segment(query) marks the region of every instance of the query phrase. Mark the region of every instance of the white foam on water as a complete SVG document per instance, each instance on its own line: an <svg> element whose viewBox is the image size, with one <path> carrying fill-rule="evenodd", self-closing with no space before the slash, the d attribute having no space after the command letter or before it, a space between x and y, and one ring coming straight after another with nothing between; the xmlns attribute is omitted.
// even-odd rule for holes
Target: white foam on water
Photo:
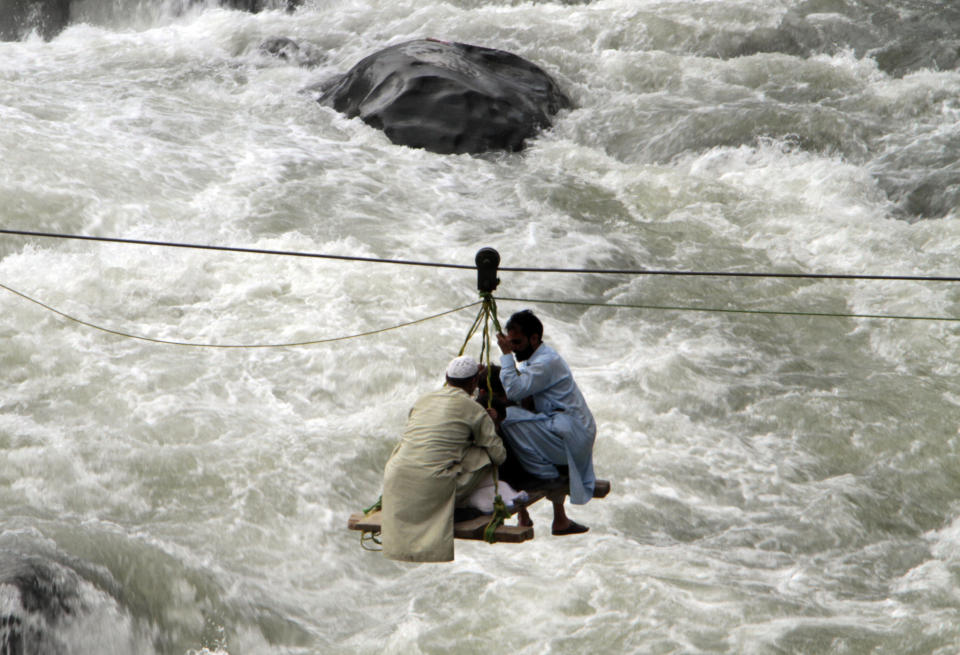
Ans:
<svg viewBox="0 0 960 655"><path fill-rule="evenodd" d="M584 538L551 538L549 507L535 506L536 540L521 547L458 542L456 563L438 567L401 565L362 551L346 517L377 500L383 465L418 394L439 385L444 364L460 347L477 308L373 336L284 349L206 349L127 339L88 328L2 290L0 437L5 522L46 534L59 549L107 569L139 606L124 631L164 652L486 652L493 638L513 652L767 652L825 645L837 651L956 641L941 619L957 607L943 580L955 502L951 484L956 435L955 334L948 323L708 312L704 309L919 315L955 314L954 284L524 274L500 272L501 316L530 305L544 318L549 342L568 358L600 425L595 467L614 486L610 497L568 511L592 529ZM315 3L291 15L276 11L253 14L201 7L185 12L86 4L81 20L53 40L0 44L0 211L3 227L470 265L479 247L496 247L505 266L954 275L956 220L897 220L867 160L808 144L843 134L869 145L866 114L896 143L937 144L930 134L954 130L954 73L918 73L896 81L853 53L805 58L766 54L723 61L688 51L710 39L715 23L772 26L790 3L604 3L582 5L489 3ZM474 272L300 258L4 237L0 282L88 324L154 339L224 345L318 341L389 328L476 301ZM395 146L379 131L320 106L300 90L346 68L379 46L424 35L508 48L554 72L577 102L522 154L446 157ZM278 34L310 43L327 57L316 69L302 68L258 53L261 40ZM632 309L541 304L536 299L619 303ZM800 116L795 136L772 131Z"/></svg>

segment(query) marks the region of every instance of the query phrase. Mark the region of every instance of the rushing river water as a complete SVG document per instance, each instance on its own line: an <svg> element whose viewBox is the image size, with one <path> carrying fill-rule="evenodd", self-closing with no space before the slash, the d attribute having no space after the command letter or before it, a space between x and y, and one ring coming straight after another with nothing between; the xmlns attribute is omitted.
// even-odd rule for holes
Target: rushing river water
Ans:
<svg viewBox="0 0 960 655"><path fill-rule="evenodd" d="M569 361L600 425L594 464L613 492L569 513L592 529L579 537L551 537L549 506L534 506L537 539L519 546L460 541L452 565L404 565L364 550L345 520L380 494L382 468L416 396L440 384L443 367L462 344L476 307L373 336L297 347L234 349L166 345L94 330L12 292L101 328L154 339L205 344L284 344L360 334L424 318L477 300L472 271L4 235L0 248L0 574L26 570L54 601L19 620L40 654L333 653L855 653L952 655L960 651L960 338L956 322L848 316L960 318L960 282L500 272L500 314L532 306L545 320L546 337ZM592 2L309 0L296 11L245 12L179 2L77 0L68 27L49 41L33 35L0 44L0 228L470 265L481 247L497 248L503 266L929 276L958 276L960 172L960 14L953 0L599 0ZM381 132L317 104L306 90L386 44L428 36L506 49L534 61L554 76L576 104L519 155L443 156L392 145ZM258 45L274 35L294 38L308 56L296 62L263 54ZM14 588L0 585L0 610L14 612Z"/></svg>

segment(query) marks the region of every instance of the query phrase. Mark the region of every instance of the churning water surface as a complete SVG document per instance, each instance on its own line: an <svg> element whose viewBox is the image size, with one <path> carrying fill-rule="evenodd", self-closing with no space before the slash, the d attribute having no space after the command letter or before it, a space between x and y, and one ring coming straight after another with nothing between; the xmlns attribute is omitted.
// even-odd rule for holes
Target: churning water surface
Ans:
<svg viewBox="0 0 960 655"><path fill-rule="evenodd" d="M363 550L346 517L378 498L382 468L416 396L440 384L444 364L460 348L476 308L372 336L300 347L233 349L166 345L97 331L29 301L13 290L94 326L159 340L222 345L262 345L321 340L379 330L475 302L472 271L7 236L0 238L0 571L0 606L15 611L10 580L37 579L55 600L25 617L40 653L730 653L956 653L960 648L960 382L960 289L955 282L822 279L500 273L500 314L531 306L546 322L545 339L567 357L600 425L594 464L614 492L569 513L592 529L580 538L551 538L549 507L535 506L536 540L517 546L460 541L451 565L402 565ZM68 27L48 41L33 33L0 45L0 228L472 265L477 249L495 247L504 266L934 276L959 274L960 14L949 0L694 0L559 2L309 0L297 10L248 13L199 3L76 0ZM308 89L384 45L429 36L510 50L546 68L576 105L519 155L443 156L392 145L381 132L317 104ZM258 46L275 35L293 38L309 56L298 62L266 55Z"/></svg>

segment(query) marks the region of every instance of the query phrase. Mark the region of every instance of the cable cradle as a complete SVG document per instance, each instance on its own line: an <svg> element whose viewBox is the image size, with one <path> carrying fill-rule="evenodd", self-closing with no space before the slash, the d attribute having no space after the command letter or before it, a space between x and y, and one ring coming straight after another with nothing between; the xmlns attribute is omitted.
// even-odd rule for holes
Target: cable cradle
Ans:
<svg viewBox="0 0 960 655"><path fill-rule="evenodd" d="M776 316L957 322L960 317L852 313L695 306L674 306L637 303L619 303L602 300L553 299L549 298L493 297L498 284L497 273L499 254L490 247L477 252L475 267L440 263L326 255L317 253L297 253L284 251L47 233L0 229L0 234L119 243L134 245L186 248L279 256L297 256L369 263L427 266L460 269L476 269L480 299L457 307L393 325L354 334L286 343L230 344L202 343L154 338L98 325L67 313L10 286L0 283L0 289L69 321L114 336L158 344L200 348L252 349L257 348L287 348L318 345L371 336L423 323L478 306L480 310L460 350L462 355L472 337L482 328L483 342L480 359L490 368L491 335L501 331L496 309L497 301L533 304L561 305L620 310L674 311ZM724 277L905 281L920 282L960 282L960 277L734 272L633 270L619 269L544 269L503 267L501 271L540 273L566 273L624 275L720 276ZM494 514L456 524L456 538L482 539L491 543L502 541L522 542L533 537L532 526L506 526L503 521L511 515L497 494ZM372 551L380 544L379 508L377 504L349 518L348 529L361 531L361 546ZM593 497L603 497L610 491L609 481L599 480ZM528 504L547 496L535 492Z"/></svg>

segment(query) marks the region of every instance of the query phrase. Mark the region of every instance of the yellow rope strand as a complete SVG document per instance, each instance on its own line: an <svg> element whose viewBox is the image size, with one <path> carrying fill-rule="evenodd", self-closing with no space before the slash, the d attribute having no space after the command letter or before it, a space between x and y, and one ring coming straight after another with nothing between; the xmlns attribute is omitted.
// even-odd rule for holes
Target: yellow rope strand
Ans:
<svg viewBox="0 0 960 655"><path fill-rule="evenodd" d="M486 383L488 394L488 408L492 407L493 396L491 374L491 322L497 334L502 331L496 313L496 303L491 293L487 292L481 292L481 307L475 320L468 332L467 336L459 351L459 355L463 355L469 343L482 324L482 341L479 361L486 365ZM498 474L497 465L491 461L495 495L493 514L484 531L484 539L491 544L496 542L496 530L510 515L498 489Z"/></svg>
<svg viewBox="0 0 960 655"><path fill-rule="evenodd" d="M502 332L497 318L496 303L491 293L486 292L481 294L483 299L482 312L484 319L483 344L480 357L485 357L486 373L486 381L488 393L488 408L492 407L493 397L491 360L492 348L490 328L491 322L496 333ZM491 544L496 542L496 529L503 524L510 515L499 491L498 466L491 460L492 468L491 473L494 485L494 510L490 520L484 530L484 540Z"/></svg>
<svg viewBox="0 0 960 655"><path fill-rule="evenodd" d="M484 313L484 309L481 305L481 309L468 332L463 344L458 352L458 356L462 356L464 353L469 342L475 334L479 326ZM474 304L480 303L484 302L481 300Z"/></svg>
<svg viewBox="0 0 960 655"><path fill-rule="evenodd" d="M478 301L418 319L383 328L345 336L297 342L273 344L223 344L201 343L167 340L131 334L100 326L78 318L56 309L38 300L0 283L0 288L22 298L66 319L99 331L116 336L159 344L187 347L228 349L245 349L297 347L330 343L375 335L422 323L473 307L483 301Z"/></svg>

